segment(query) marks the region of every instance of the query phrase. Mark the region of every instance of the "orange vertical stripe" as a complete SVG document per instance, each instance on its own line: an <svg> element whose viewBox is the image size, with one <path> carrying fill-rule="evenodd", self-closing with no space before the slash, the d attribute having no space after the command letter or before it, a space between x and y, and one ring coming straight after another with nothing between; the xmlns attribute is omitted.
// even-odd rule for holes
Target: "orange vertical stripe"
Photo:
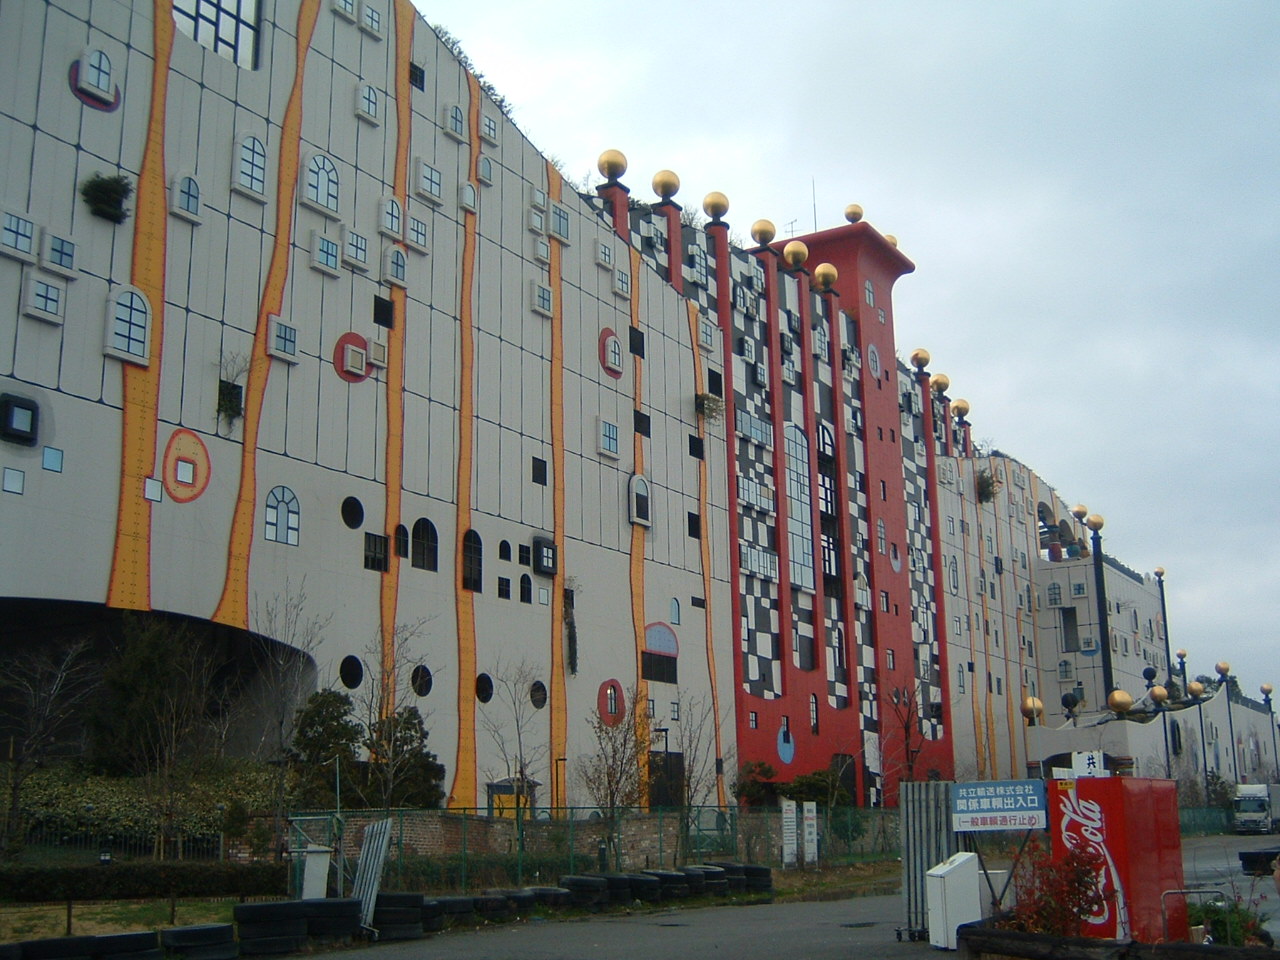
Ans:
<svg viewBox="0 0 1280 960"><path fill-rule="evenodd" d="M147 296L152 311L149 348L149 366L141 367L127 362L122 365L123 392L122 413L121 470L116 532L107 597L107 606L140 609L150 609L151 503L142 496L145 480L152 475L155 464L164 322L168 206L166 201L164 137L167 106L167 85L174 30L171 4L165 0L153 0L154 52L149 122L138 184L131 275L132 283Z"/></svg>
<svg viewBox="0 0 1280 960"><path fill-rule="evenodd" d="M228 545L228 562L222 595L212 619L233 626L248 628L248 584L256 502L256 453L264 400L270 371L268 350L270 316L280 314L289 267L294 215L294 200L298 181L303 79L306 57L318 14L320 0L302 0L299 11L296 47L295 73L281 128L279 165L275 200L276 216L272 254L260 303L244 401L241 471Z"/></svg>
<svg viewBox="0 0 1280 960"><path fill-rule="evenodd" d="M567 756L567 699L563 639L564 635L565 513L564 350L562 260L562 247L557 241L551 244L550 282L553 292L553 303L550 383L553 504L553 533L558 561L552 597L551 660L551 728L552 806L561 807L567 805L567 785L563 782L566 764L560 764L559 759ZM562 195L562 177L549 161L546 165L550 197L558 203Z"/></svg>
<svg viewBox="0 0 1280 960"><path fill-rule="evenodd" d="M648 688L642 672L642 653L645 647L645 561L646 527L633 523L631 532L629 580L631 592L632 621L635 647L635 693L637 700L635 707L635 718L638 760L642 781L648 781L648 761L649 727L646 709ZM638 250L630 248L631 287L630 304L630 327L640 329L640 305L639 301L641 257ZM643 359L632 355L633 382L633 407L637 412L641 409L643 392ZM641 434L633 431L633 473L644 474L644 452ZM643 802L647 808L647 797Z"/></svg>

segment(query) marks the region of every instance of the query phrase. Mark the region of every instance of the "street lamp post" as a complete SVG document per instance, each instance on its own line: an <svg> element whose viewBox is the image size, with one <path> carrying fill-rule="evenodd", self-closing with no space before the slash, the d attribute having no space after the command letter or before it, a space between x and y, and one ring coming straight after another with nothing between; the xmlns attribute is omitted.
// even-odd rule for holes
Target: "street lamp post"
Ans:
<svg viewBox="0 0 1280 960"><path fill-rule="evenodd" d="M1227 702L1227 708L1233 776L1235 783L1240 782L1232 713L1231 704L1231 687L1230 664L1226 661L1221 661L1215 665L1215 670L1219 675L1221 684L1225 686Z"/></svg>
<svg viewBox="0 0 1280 960"><path fill-rule="evenodd" d="M1165 571L1163 567L1156 567L1154 571L1159 591L1161 615L1163 627L1167 674L1168 682L1166 686L1171 685L1173 680L1173 663L1170 654L1170 644L1164 579Z"/></svg>
<svg viewBox="0 0 1280 960"><path fill-rule="evenodd" d="M655 735L661 735L664 742L663 748L662 783L661 798L667 802L658 806L673 806L670 800L669 753L669 728L663 727L654 727L651 732Z"/></svg>
<svg viewBox="0 0 1280 960"><path fill-rule="evenodd" d="M1277 748L1277 739L1275 715L1271 695L1274 689L1273 685L1269 683L1263 683L1260 687L1260 691L1263 695L1264 704L1267 708L1273 743L1273 758L1275 762L1275 772L1272 778L1273 782L1280 782L1280 752Z"/></svg>
<svg viewBox="0 0 1280 960"><path fill-rule="evenodd" d="M1043 715L1043 703L1038 697L1028 696L1022 701L1021 712L1026 720L1029 727L1037 727L1039 718ZM1039 745L1036 749L1037 758L1034 765L1037 772L1036 776L1042 779L1044 775L1043 758L1039 756L1040 752ZM1029 760L1027 766L1031 769L1032 765ZM1038 743L1038 735L1035 739Z"/></svg>
<svg viewBox="0 0 1280 960"><path fill-rule="evenodd" d="M1154 683L1159 671L1153 666L1149 666L1143 669L1143 676L1146 681L1148 696L1155 708L1161 715L1163 730L1166 776L1167 779L1172 779L1170 759L1167 712L1164 708L1164 704L1168 697L1168 691L1166 687Z"/></svg>
<svg viewBox="0 0 1280 960"><path fill-rule="evenodd" d="M1092 557L1097 603L1096 603L1099 625L1099 642L1101 647L1104 691L1102 698L1104 702L1115 687L1114 683L1109 630L1109 616L1107 603L1100 531L1104 525L1104 518L1098 514L1089 514L1085 506L1077 505L1071 509L1072 515L1083 522L1091 532Z"/></svg>
<svg viewBox="0 0 1280 960"><path fill-rule="evenodd" d="M1185 661L1187 654L1186 649L1179 649L1176 654L1179 662L1179 669L1182 679L1184 690L1197 701L1202 748L1202 761L1204 773L1205 803L1209 803L1209 791L1207 745L1205 733L1202 697L1204 692L1204 685L1197 681L1188 682Z"/></svg>

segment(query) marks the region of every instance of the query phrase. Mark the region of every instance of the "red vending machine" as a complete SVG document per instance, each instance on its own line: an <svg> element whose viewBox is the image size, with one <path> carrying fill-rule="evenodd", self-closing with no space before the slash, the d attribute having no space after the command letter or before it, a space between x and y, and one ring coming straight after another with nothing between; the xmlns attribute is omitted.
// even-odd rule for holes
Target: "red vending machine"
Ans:
<svg viewBox="0 0 1280 960"><path fill-rule="evenodd" d="M1080 847L1103 855L1098 877L1099 886L1112 897L1084 924L1087 936L1154 943L1162 941L1186 941L1189 935L1185 900L1178 895L1166 898L1168 932L1162 910L1162 893L1183 889L1183 869L1175 781L1126 777L1105 777L1049 781L1048 803L1053 855L1058 858L1069 848Z"/></svg>

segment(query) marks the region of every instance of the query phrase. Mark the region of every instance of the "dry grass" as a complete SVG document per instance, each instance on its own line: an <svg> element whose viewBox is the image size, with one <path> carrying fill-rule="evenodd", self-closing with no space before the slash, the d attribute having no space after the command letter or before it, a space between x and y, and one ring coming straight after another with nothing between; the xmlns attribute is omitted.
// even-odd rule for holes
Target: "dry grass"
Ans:
<svg viewBox="0 0 1280 960"><path fill-rule="evenodd" d="M901 878L901 864L897 860L862 863L840 866L783 869L773 868L774 900L833 900L857 896L887 894L898 891Z"/></svg>
<svg viewBox="0 0 1280 960"><path fill-rule="evenodd" d="M135 931L155 930L170 926L231 921L233 902L226 901L178 900L171 920L171 906L167 900L147 900L92 903L77 902L73 906L70 934L79 935L93 935ZM0 943L60 936L68 934L66 904L2 904L0 908Z"/></svg>

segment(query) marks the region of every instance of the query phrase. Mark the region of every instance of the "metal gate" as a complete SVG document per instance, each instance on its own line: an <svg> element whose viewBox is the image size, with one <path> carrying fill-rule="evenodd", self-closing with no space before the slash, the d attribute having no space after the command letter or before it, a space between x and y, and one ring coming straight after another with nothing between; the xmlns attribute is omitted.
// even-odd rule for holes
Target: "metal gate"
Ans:
<svg viewBox="0 0 1280 960"><path fill-rule="evenodd" d="M950 809L950 782L930 781L926 782L901 782L900 787L901 841L902 849L902 888L905 930L912 941L928 939L926 887L926 871L960 851L959 839L951 828Z"/></svg>

